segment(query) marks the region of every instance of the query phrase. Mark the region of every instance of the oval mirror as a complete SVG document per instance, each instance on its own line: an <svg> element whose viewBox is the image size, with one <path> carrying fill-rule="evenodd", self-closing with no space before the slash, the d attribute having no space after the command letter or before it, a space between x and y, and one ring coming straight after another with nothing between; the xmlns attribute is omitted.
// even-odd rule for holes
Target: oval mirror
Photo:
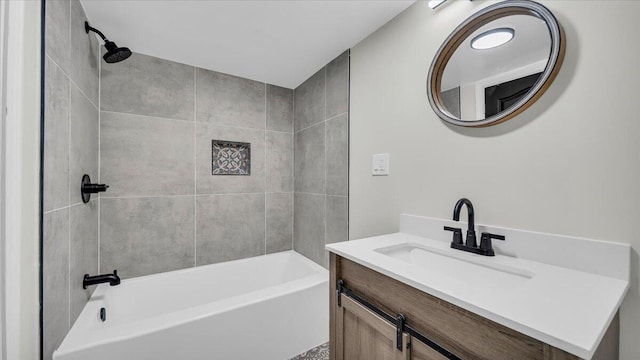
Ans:
<svg viewBox="0 0 640 360"><path fill-rule="evenodd" d="M522 112L536 101L550 85L560 69L564 57L565 47L564 31L550 11L542 5L532 1L522 0L510 0L489 6L473 15L458 26L439 49L430 67L427 88L429 100L433 109L441 119L456 125L473 127L493 125L507 120Z"/></svg>

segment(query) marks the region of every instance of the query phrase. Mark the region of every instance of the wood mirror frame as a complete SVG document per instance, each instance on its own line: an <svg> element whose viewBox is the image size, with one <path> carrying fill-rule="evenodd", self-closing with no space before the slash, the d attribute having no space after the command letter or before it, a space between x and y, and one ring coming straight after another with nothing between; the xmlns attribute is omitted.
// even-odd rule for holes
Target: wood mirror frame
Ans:
<svg viewBox="0 0 640 360"><path fill-rule="evenodd" d="M442 120L455 125L469 127L484 127L498 124L508 120L523 112L540 98L549 87L560 70L564 58L566 47L566 40L564 30L550 11L544 6L536 2L525 0L510 0L491 5L474 14L458 26L447 38L436 54L429 70L427 85L427 94L432 108ZM478 29L492 21L511 15L528 15L536 17L544 21L548 27L551 40L551 51L545 69L528 93L510 107L494 115L484 119L467 121L454 117L446 108L443 101L441 87L444 70L450 59L461 44Z"/></svg>

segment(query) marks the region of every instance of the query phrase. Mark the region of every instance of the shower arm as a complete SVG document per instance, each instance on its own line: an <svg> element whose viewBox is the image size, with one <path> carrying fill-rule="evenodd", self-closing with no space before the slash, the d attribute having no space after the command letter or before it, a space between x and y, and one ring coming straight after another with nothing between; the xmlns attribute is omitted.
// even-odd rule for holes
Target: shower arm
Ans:
<svg viewBox="0 0 640 360"><path fill-rule="evenodd" d="M87 21L85 21L85 29L86 33L89 33L91 31L95 32L97 34L101 37L104 42L108 42L109 41L104 35L101 31L95 28L91 27Z"/></svg>
<svg viewBox="0 0 640 360"><path fill-rule="evenodd" d="M85 21L85 30L87 34L92 31L100 36L104 42L104 46L107 51L103 56L104 61L108 63L116 63L124 60L130 57L132 53L130 49L126 47L119 47L112 41L108 40L104 34L99 30L90 26L88 22L89 21Z"/></svg>

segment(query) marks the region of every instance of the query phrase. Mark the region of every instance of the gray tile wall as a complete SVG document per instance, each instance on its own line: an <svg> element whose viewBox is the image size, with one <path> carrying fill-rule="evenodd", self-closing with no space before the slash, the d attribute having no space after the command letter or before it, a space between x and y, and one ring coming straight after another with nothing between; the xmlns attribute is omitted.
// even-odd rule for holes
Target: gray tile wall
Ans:
<svg viewBox="0 0 640 360"><path fill-rule="evenodd" d="M105 273L117 269L122 278L127 278L293 249L293 173L294 169L293 90L139 54L135 54L122 63L101 65L100 162L101 181L112 187L100 196L100 270ZM247 176L212 176L211 141L215 139L251 143L251 174Z"/></svg>
<svg viewBox="0 0 640 360"><path fill-rule="evenodd" d="M51 359L53 352L59 345L91 295L91 290L83 290L81 282L85 273L95 274L98 270L98 198L94 196L88 204L82 203L79 190L82 174L89 174L93 180L98 180L98 153L99 131L98 90L99 44L95 36L86 34L84 30L85 15L79 0L48 0L46 4L45 47L45 92L44 207L43 270L44 280L44 359Z"/></svg>
<svg viewBox="0 0 640 360"><path fill-rule="evenodd" d="M294 152L295 157L294 216L294 249L307 257L324 266L328 266L328 257L324 248L325 244L348 240L348 141L349 115L348 111L349 95L349 51L346 51L316 73L294 90L295 117Z"/></svg>
<svg viewBox="0 0 640 360"><path fill-rule="evenodd" d="M118 269L122 279L286 250L293 248L322 265L326 263L324 244L348 239L348 51L293 90L138 54L119 64L102 63L100 45L94 35L86 35L83 26L86 17L79 0L50 0L46 2L44 218L44 359L50 359L91 295L92 289L82 290L80 281L85 273L103 273ZM211 142L212 138L252 143L251 176L211 176ZM81 175L87 172L94 181L110 184L108 192L93 197L88 204L82 203L78 191Z"/></svg>

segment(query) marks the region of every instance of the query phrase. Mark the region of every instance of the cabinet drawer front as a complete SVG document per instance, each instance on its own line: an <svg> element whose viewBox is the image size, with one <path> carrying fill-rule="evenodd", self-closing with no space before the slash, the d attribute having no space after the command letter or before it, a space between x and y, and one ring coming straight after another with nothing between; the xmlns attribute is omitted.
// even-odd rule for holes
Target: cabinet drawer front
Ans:
<svg viewBox="0 0 640 360"><path fill-rule="evenodd" d="M344 295L341 306L336 311L336 360L409 360L410 353L409 348L410 336L403 333L403 341L402 352L396 348L396 328L388 322Z"/></svg>

